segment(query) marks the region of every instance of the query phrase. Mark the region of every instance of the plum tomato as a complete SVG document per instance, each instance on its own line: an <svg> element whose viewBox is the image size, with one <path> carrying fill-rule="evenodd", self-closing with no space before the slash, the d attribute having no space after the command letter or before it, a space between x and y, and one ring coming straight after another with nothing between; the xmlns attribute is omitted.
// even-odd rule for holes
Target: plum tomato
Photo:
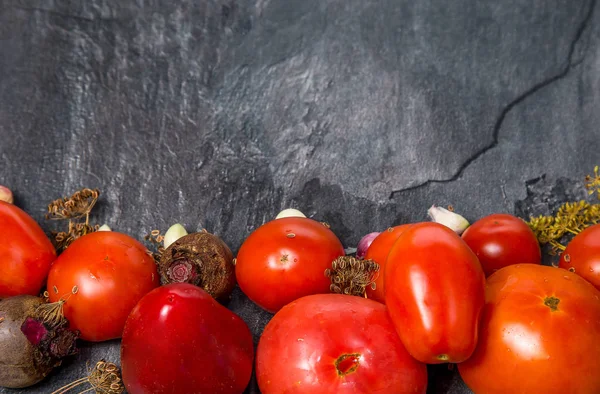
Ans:
<svg viewBox="0 0 600 394"><path fill-rule="evenodd" d="M259 388L263 394L299 394L303 393L320 394L371 394L426 393L427 373L426 366L412 358L401 343L383 304L360 297L337 294L318 294L301 298L283 307L266 326L258 344L256 370Z"/></svg>
<svg viewBox="0 0 600 394"><path fill-rule="evenodd" d="M385 276L385 299L391 318L402 341L411 355L420 361L431 364L450 362L454 363L466 360L474 351L477 341L479 319L484 304L485 284L484 274L476 256L455 232L441 224L430 222L425 222L412 225L403 232L394 245L387 258Z"/></svg>
<svg viewBox="0 0 600 394"><path fill-rule="evenodd" d="M600 224L596 224L585 229L571 240L562 254L559 263L559 267L566 269L576 273L593 284L596 288L600 290Z"/></svg>
<svg viewBox="0 0 600 394"><path fill-rule="evenodd" d="M404 230L410 226L410 223L388 228L377 236L367 250L365 258L372 260L379 264L380 268L379 273L375 281L375 289L367 285L366 292L367 297L376 301L383 303L385 302L384 295L384 282L385 264L387 260L387 257L393 245L400 236Z"/></svg>
<svg viewBox="0 0 600 394"><path fill-rule="evenodd" d="M51 303L64 300L64 315L69 320L71 329L80 330L81 338L90 341L103 341L120 337L128 315L139 300L147 293L159 285L159 278L154 260L141 243L126 234L110 231L100 231L85 235L75 240L55 261L49 273L47 287Z"/></svg>
<svg viewBox="0 0 600 394"><path fill-rule="evenodd" d="M306 295L329 292L331 282L325 275L325 270L330 268L333 260L345 254L343 246L335 234L324 224L308 218L296 217L286 217L271 221L259 227L243 242L236 259L236 279L242 291L254 302L268 311L273 313L292 301Z"/></svg>
<svg viewBox="0 0 600 394"><path fill-rule="evenodd" d="M56 250L37 222L21 209L4 201L0 201L0 299L18 295L38 295L46 279L52 263L56 258Z"/></svg>
<svg viewBox="0 0 600 394"><path fill-rule="evenodd" d="M123 334L121 352L122 378L129 394L173 394L186 393L209 394L241 394L249 383L252 372L254 351L252 334L242 319L220 304L201 288L185 283L164 285L152 291L142 298L132 311L127 320Z"/></svg>
<svg viewBox="0 0 600 394"><path fill-rule="evenodd" d="M573 394L600 393L600 307L600 293L589 283L577 275L562 269L534 264L505 266L487 279L486 302L482 318L479 343L471 358L458 366L459 373L467 385L476 393L502 394L507 393L536 394L540 393Z"/></svg>
<svg viewBox="0 0 600 394"><path fill-rule="evenodd" d="M519 218L509 214L492 214L477 221L467 228L462 237L479 259L486 276L490 275L497 270L506 266L516 264L541 264L541 250L536 236L526 223Z"/></svg>

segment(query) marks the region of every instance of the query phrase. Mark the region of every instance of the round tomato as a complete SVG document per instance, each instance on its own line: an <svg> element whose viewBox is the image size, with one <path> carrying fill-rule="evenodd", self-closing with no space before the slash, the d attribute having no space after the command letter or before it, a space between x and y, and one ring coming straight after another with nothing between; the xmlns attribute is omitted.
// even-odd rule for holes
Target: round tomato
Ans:
<svg viewBox="0 0 600 394"><path fill-rule="evenodd" d="M148 292L159 285L159 278L154 261L142 244L125 234L109 231L100 231L83 236L74 241L55 261L49 273L47 287L51 302L65 300L64 313L72 328L80 331L82 339L90 341L102 341L121 337L126 318L137 302Z"/></svg>
<svg viewBox="0 0 600 394"><path fill-rule="evenodd" d="M404 230L410 226L410 224L398 225L400 226L391 227L379 234L373 241L367 250L365 258L372 260L379 264L380 268L379 273L375 281L375 289L367 285L366 292L367 297L379 302L384 303L384 282L385 264L389 253L393 245L400 236Z"/></svg>
<svg viewBox="0 0 600 394"><path fill-rule="evenodd" d="M322 294L304 297L287 305L277 313L265 328L258 345L256 371L259 388L263 394L295 393L328 394L370 394L425 393L427 385L427 373L426 366L412 358L401 343L383 304L359 297L336 294Z"/></svg>
<svg viewBox="0 0 600 394"><path fill-rule="evenodd" d="M562 254L559 263L559 267L569 270L576 273L593 284L596 288L600 290L600 224L596 224L585 229L571 240Z"/></svg>
<svg viewBox="0 0 600 394"><path fill-rule="evenodd" d="M486 302L482 319L479 344L473 356L458 367L463 380L476 393L502 394L509 393L535 394L539 393L574 394L600 393L600 315L600 292L580 277L565 270L546 266L530 265L513 265L500 270L487 279Z"/></svg>
<svg viewBox="0 0 600 394"><path fill-rule="evenodd" d="M476 346L478 325L484 303L485 279L482 269L475 255L456 233L443 225L431 222L413 224L404 231L391 250L386 263L385 282L385 299L391 318L402 341L411 355L420 361L431 364L450 362L454 363L463 361L471 355Z"/></svg>
<svg viewBox="0 0 600 394"><path fill-rule="evenodd" d="M244 241L237 255L236 268L236 277L241 290L254 302L268 311L273 313L292 301L306 295L329 292L331 282L324 274L326 269L330 268L333 260L345 254L342 244L333 232L325 225L312 219L297 217L287 217L268 222L257 229Z"/></svg>
<svg viewBox="0 0 600 394"><path fill-rule="evenodd" d="M464 232L462 237L479 259L486 276L490 275L497 270L506 266L516 264L541 264L541 250L537 239L533 232L525 222L519 218L508 214L492 214L477 221Z"/></svg>
<svg viewBox="0 0 600 394"><path fill-rule="evenodd" d="M53 245L38 224L26 212L11 204L0 200L0 299L17 295L39 295L52 263L56 258L56 253Z"/></svg>
<svg viewBox="0 0 600 394"><path fill-rule="evenodd" d="M142 298L132 311L126 323L122 338L121 359L123 381L129 394L172 393L223 394L241 394L250 381L253 364L253 342L252 335L244 321L216 301L204 289L185 283L164 285L152 291Z"/></svg>

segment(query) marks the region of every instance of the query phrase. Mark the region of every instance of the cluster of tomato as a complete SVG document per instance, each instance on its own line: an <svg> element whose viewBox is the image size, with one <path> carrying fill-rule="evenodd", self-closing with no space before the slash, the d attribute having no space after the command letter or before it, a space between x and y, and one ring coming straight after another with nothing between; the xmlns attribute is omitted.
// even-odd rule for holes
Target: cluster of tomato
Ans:
<svg viewBox="0 0 600 394"><path fill-rule="evenodd" d="M80 331L82 340L99 341L122 337L121 363L125 385L129 393L243 393L254 369L262 394L295 393L426 393L428 364L457 363L461 377L475 393L600 393L600 293L593 285L600 271L600 225L590 227L572 240L573 249L564 253L560 264L567 269L542 266L539 242L523 220L507 214L492 215L475 222L461 236L442 224L427 222L401 225L384 231L372 241L363 260L375 262L379 270L362 297L330 292L338 287L328 274L333 261L346 254L340 241L327 225L305 217L277 218L258 228L243 242L236 259L236 279L242 291L255 303L275 315L262 332L255 355L252 335L245 322L198 287L183 283L160 286L156 266L143 244L119 232L95 232L79 238L57 257L52 245L36 222L14 205L0 203L0 298L21 294L37 295L45 284L50 301L64 303L64 313L73 328Z"/></svg>

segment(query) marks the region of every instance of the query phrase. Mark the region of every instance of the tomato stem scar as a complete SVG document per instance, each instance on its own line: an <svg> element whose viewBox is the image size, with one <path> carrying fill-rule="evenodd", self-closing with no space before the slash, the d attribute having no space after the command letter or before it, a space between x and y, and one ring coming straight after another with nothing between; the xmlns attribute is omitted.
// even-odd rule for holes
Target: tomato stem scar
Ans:
<svg viewBox="0 0 600 394"><path fill-rule="evenodd" d="M359 367L361 355L360 353L353 353L349 354L343 354L338 357L334 362L338 376L342 377L347 375L357 370L358 366Z"/></svg>

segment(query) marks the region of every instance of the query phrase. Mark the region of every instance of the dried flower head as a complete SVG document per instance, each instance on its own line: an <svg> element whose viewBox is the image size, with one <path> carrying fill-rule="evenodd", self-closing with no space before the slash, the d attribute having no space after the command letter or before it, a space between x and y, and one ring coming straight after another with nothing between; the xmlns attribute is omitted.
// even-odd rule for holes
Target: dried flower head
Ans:
<svg viewBox="0 0 600 394"><path fill-rule="evenodd" d="M591 195L595 193L597 194L598 199L600 199L600 171L599 166L595 166L593 176L589 175L588 174L585 178L585 186L588 191L589 195Z"/></svg>
<svg viewBox="0 0 600 394"><path fill-rule="evenodd" d="M77 380L53 392L52 394L62 394L76 388L82 384L88 383L91 387L83 391L77 391L81 393L93 392L97 394L122 394L125 390L119 369L115 364L104 360L100 360L96 364L89 372L88 376Z"/></svg>
<svg viewBox="0 0 600 394"><path fill-rule="evenodd" d="M372 260L366 260L360 259L350 256L340 256L332 262L332 268L325 271L325 275L331 280L330 290L334 293L366 297L366 286L373 286L379 274L379 264Z"/></svg>

